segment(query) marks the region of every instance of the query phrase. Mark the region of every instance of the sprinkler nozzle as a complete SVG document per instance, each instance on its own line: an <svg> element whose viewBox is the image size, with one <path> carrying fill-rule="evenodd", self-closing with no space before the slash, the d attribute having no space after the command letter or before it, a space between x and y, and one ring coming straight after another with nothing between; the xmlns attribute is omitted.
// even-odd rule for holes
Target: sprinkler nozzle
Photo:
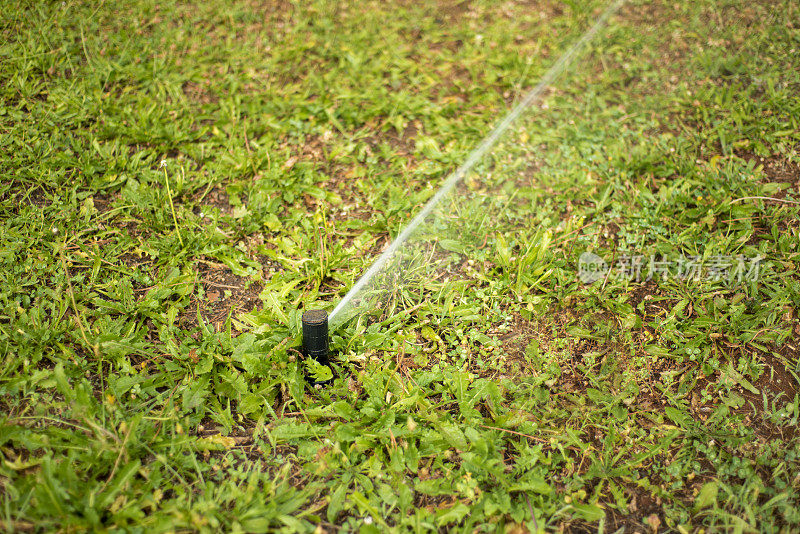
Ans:
<svg viewBox="0 0 800 534"><path fill-rule="evenodd" d="M302 335L303 351L307 357L311 357L320 363L328 364L328 316L326 311L317 309L305 311L302 316Z"/></svg>

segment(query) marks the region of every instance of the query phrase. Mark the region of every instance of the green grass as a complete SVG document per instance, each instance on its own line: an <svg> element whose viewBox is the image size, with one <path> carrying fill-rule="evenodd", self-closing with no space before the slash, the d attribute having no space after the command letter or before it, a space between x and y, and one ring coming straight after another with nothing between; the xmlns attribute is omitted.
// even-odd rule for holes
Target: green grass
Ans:
<svg viewBox="0 0 800 534"><path fill-rule="evenodd" d="M360 314L334 333L336 381L326 388L310 388L297 347L301 309L333 306L491 126L587 27L604 3L436 2L348 5L214 0L198 4L137 2L127 7L71 2L7 4L0 17L0 320L0 531L428 531L680 531L790 532L800 530L799 260L800 143L800 11L794 2L634 2L625 6L583 59L483 162L408 246L397 271L380 277ZM758 281L659 279L636 282L612 276L588 285L578 279L578 257L588 250L612 263L629 254L668 258L764 257Z"/></svg>

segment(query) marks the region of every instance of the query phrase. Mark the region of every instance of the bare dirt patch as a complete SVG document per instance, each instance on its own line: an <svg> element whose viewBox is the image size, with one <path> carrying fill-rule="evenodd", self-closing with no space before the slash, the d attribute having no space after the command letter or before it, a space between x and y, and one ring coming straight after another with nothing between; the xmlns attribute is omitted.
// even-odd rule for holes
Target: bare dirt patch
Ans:
<svg viewBox="0 0 800 534"><path fill-rule="evenodd" d="M790 161L784 157L777 156L762 157L748 151L738 153L738 156L748 162L752 162L756 165L762 168L764 176L762 183L778 184L781 189L774 194L774 198L783 199L788 195L796 195L800 194L800 164Z"/></svg>
<svg viewBox="0 0 800 534"><path fill-rule="evenodd" d="M192 327L197 326L198 322L197 318L198 312L205 322L209 323L218 331L222 330L228 318L251 311L261 303L259 296L261 289L261 285L245 277L237 276L226 266L210 262L202 262L198 269L198 282L204 290L205 299L201 301L195 297L192 302L181 315L179 322L186 327Z"/></svg>
<svg viewBox="0 0 800 534"><path fill-rule="evenodd" d="M775 424L771 419L770 414L773 407L777 408L792 402L800 391L800 385L797 380L787 369L783 362L771 352L758 351L756 356L763 365L763 371L758 379L753 384L759 393L755 393L746 389L741 389L737 392L745 398L745 404L734 411L744 415L746 420L758 435L765 440L782 439L786 441L792 440L800 434L795 426ZM797 361L798 353L797 346L793 343L788 343L778 350L780 354L790 362Z"/></svg>
<svg viewBox="0 0 800 534"><path fill-rule="evenodd" d="M221 214L228 215L232 212L233 208L230 202L230 199L228 194L222 186L215 186L203 196L198 198L198 202L201 202L203 206L208 206L216 208L220 211Z"/></svg>
<svg viewBox="0 0 800 534"><path fill-rule="evenodd" d="M530 368L530 363L527 355L527 351L532 342L537 342L540 346L548 344L552 339L552 334L548 330L547 326L540 324L517 315L513 319L508 326L508 331L500 335L499 338L508 363L518 365L521 371L535 371Z"/></svg>
<svg viewBox="0 0 800 534"><path fill-rule="evenodd" d="M189 81L184 83L182 89L187 98L192 102L200 104L212 104L217 103L219 99L213 92L208 85Z"/></svg>

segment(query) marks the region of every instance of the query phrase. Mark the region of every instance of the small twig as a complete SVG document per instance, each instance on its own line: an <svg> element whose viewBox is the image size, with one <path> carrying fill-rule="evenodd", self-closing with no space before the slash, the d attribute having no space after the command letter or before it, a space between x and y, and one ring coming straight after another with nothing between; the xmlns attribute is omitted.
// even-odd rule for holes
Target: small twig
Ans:
<svg viewBox="0 0 800 534"><path fill-rule="evenodd" d="M748 197L744 197L740 198L730 201L730 205L741 201L748 200L761 200L778 202L796 205L800 205L800 202L783 199L773 198L775 197L755 196Z"/></svg>
<svg viewBox="0 0 800 534"><path fill-rule="evenodd" d="M9 424L17 424L28 427L27 426L24 421L36 421L40 420L63 425L70 426L87 434L91 434L91 429L85 427L67 420L44 416L20 416L6 421ZM111 433L106 430L107 433Z"/></svg>
<svg viewBox="0 0 800 534"><path fill-rule="evenodd" d="M60 257L65 274L67 285L67 289L75 316L75 321L79 328L82 337L87 346L92 348L96 356L98 356L98 346L90 343L86 334L86 331L80 317L76 302L68 268L67 267L66 260L62 250Z"/></svg>
<svg viewBox="0 0 800 534"><path fill-rule="evenodd" d="M84 26L80 25L80 33L82 48L87 64L90 68L92 65L92 63L89 57L89 55L87 51L85 38L84 34L83 27Z"/></svg>
<svg viewBox="0 0 800 534"><path fill-rule="evenodd" d="M556 240L551 243L551 246L560 245L568 241L566 238L571 236L592 225L596 224L597 221L590 221L590 222L578 228L563 236L561 240Z"/></svg>
<svg viewBox="0 0 800 534"><path fill-rule="evenodd" d="M250 165L253 172L253 179L255 180L257 177L257 171L252 157L253 155L247 134L247 129L244 125L243 130L245 145L247 151L250 158Z"/></svg>
<svg viewBox="0 0 800 534"><path fill-rule="evenodd" d="M221 284L206 279L202 279L202 282L209 285L209 286L214 288L233 289L241 289L241 286L237 286Z"/></svg>
<svg viewBox="0 0 800 534"><path fill-rule="evenodd" d="M80 249L84 245L97 245L97 246L106 244L112 241L112 239L105 239L101 240L98 240L81 244L75 243L77 244L66 246L64 250L73 250Z"/></svg>
<svg viewBox="0 0 800 534"><path fill-rule="evenodd" d="M537 532L539 531L538 524L529 498L527 494L525 494L525 496L529 511L532 521L533 525L533 529L536 533Z"/></svg>
<svg viewBox="0 0 800 534"><path fill-rule="evenodd" d="M10 521L0 520L0 530L5 531L33 532L37 530L37 526L27 521L20 521L12 520Z"/></svg>
<svg viewBox="0 0 800 534"><path fill-rule="evenodd" d="M485 425L479 425L484 428L495 430L512 434L528 438L532 440L537 441L544 443L547 443L548 441L531 435L503 428Z"/></svg>
<svg viewBox="0 0 800 534"><path fill-rule="evenodd" d="M203 259L198 259L196 262L205 264L217 270L227 268L226 264L211 261Z"/></svg>
<svg viewBox="0 0 800 534"><path fill-rule="evenodd" d="M182 248L184 247L175 211L171 193L166 165L166 160L161 160L161 166L164 171L167 192L172 215L175 226L176 231Z"/></svg>
<svg viewBox="0 0 800 534"><path fill-rule="evenodd" d="M252 155L252 152L247 134L246 127L246 125L243 129L243 133L245 144L246 149L249 155Z"/></svg>
<svg viewBox="0 0 800 534"><path fill-rule="evenodd" d="M185 282L177 282L161 286L163 288L169 288L188 285L196 283L192 281ZM135 292L149 291L159 286L159 284L157 284L147 287L134 289Z"/></svg>
<svg viewBox="0 0 800 534"><path fill-rule="evenodd" d="M108 485L117 471L122 456L125 452L125 447L128 440L133 429L134 425L130 425L126 434L120 446L120 451L118 455L110 473L107 479L98 492L101 493Z"/></svg>

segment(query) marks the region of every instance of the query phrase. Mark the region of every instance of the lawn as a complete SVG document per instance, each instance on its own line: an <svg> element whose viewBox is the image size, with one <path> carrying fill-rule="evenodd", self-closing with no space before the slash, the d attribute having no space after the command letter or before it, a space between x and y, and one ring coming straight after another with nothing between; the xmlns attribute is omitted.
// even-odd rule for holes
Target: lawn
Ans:
<svg viewBox="0 0 800 534"><path fill-rule="evenodd" d="M795 532L800 530L800 152L800 5L791 0L630 0L576 61L473 169L369 285L331 337L334 380L323 388L308 381L327 372L298 353L302 311L333 308L456 167L610 3L597 0L354 2L225 1L35 2L6 1L0 21L0 531L262 532L417 531L502 532Z"/></svg>

